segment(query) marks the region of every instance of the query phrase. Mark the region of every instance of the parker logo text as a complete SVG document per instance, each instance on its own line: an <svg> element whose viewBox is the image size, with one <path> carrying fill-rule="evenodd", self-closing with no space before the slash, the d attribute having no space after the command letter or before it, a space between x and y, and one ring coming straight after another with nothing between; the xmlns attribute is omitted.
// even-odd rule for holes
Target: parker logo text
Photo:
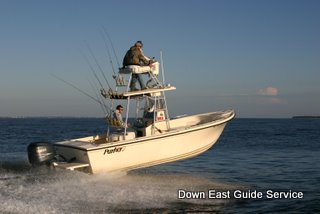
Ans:
<svg viewBox="0 0 320 214"><path fill-rule="evenodd" d="M111 148L105 149L104 154L104 155L109 154L118 153L119 152L123 152L125 149L125 147L113 147L115 148Z"/></svg>

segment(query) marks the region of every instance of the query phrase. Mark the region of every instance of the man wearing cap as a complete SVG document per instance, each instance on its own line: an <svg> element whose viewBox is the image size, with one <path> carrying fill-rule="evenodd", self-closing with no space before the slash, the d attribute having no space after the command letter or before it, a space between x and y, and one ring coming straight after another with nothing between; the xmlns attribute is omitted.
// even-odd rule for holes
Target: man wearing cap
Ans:
<svg viewBox="0 0 320 214"><path fill-rule="evenodd" d="M152 61L148 57L144 56L142 49L143 45L144 44L140 41L137 41L127 52L123 60L123 67L124 67L128 65L133 65L146 66L151 65ZM145 89L146 87L141 76L140 75L142 74L132 74L132 80L130 86L130 88L132 91L137 90L135 87L137 81L139 82L141 89Z"/></svg>
<svg viewBox="0 0 320 214"><path fill-rule="evenodd" d="M122 117L122 113L124 110L123 106L122 105L118 105L116 108L116 109L113 116L119 124L120 126L125 127L125 124Z"/></svg>

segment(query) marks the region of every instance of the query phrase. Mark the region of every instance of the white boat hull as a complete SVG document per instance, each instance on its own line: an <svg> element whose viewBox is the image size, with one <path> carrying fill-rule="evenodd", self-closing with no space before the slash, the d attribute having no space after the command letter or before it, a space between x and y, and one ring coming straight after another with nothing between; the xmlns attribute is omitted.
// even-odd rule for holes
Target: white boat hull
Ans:
<svg viewBox="0 0 320 214"><path fill-rule="evenodd" d="M154 135L136 138L129 140L122 140L115 142L111 142L98 144L94 137L90 137L60 142L54 144L57 152L68 160L75 161L82 165L84 170L90 173L96 173L116 171L126 171L170 162L189 158L200 154L206 151L216 143L224 128L227 122L232 119L235 115L233 111L228 111L224 112L219 112L211 113L170 120L171 130ZM66 165L56 163L56 167L67 168ZM158 127L163 127L160 123Z"/></svg>

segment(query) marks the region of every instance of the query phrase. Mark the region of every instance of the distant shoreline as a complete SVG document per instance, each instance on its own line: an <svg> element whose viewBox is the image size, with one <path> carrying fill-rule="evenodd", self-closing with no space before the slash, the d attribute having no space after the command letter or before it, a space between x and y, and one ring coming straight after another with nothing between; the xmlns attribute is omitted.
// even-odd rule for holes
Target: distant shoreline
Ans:
<svg viewBox="0 0 320 214"><path fill-rule="evenodd" d="M320 116L293 116L292 119L320 119Z"/></svg>

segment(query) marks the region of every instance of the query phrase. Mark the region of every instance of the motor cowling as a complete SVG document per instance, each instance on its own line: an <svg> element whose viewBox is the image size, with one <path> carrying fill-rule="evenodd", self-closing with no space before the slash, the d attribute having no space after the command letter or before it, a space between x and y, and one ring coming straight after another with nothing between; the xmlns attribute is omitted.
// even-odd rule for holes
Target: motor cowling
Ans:
<svg viewBox="0 0 320 214"><path fill-rule="evenodd" d="M36 142L29 144L29 145L27 149L28 151L28 158L31 165L36 166L47 164L49 164L51 160L55 158L56 153L53 145L49 143L45 142Z"/></svg>

